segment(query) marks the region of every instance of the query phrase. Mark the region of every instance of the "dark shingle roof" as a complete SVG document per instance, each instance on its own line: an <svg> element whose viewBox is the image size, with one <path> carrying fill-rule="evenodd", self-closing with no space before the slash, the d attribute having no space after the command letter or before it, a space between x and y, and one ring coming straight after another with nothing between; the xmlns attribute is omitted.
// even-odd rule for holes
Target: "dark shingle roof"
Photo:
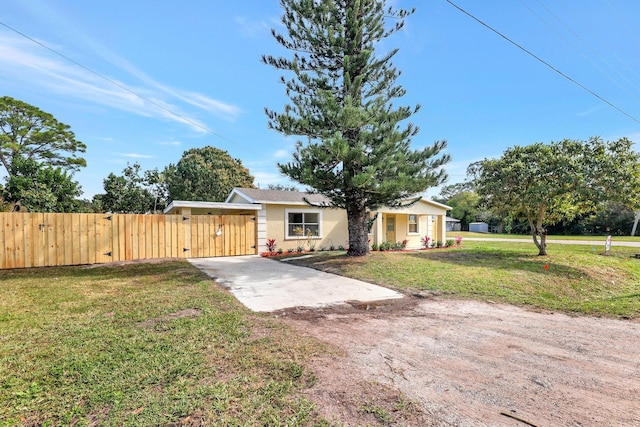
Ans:
<svg viewBox="0 0 640 427"><path fill-rule="evenodd" d="M234 188L235 192L247 197L250 198L253 203L268 203L291 204L305 204L303 198L307 198L312 203L329 203L329 199L322 195L318 194L310 194L305 192L272 190L247 188Z"/></svg>

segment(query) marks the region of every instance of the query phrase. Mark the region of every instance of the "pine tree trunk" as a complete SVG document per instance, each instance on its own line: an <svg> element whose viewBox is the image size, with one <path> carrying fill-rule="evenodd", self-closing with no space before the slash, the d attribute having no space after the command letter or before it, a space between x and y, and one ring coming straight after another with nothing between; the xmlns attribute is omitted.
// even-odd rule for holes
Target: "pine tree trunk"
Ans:
<svg viewBox="0 0 640 427"><path fill-rule="evenodd" d="M349 246L347 256L364 256L369 253L368 230L368 217L366 208L362 207L347 207L349 243Z"/></svg>

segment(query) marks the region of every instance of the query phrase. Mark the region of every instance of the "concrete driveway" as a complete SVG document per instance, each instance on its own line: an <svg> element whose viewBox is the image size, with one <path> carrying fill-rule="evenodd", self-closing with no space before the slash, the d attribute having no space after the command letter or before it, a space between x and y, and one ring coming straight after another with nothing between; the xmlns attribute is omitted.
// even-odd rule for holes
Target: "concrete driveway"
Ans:
<svg viewBox="0 0 640 427"><path fill-rule="evenodd" d="M229 289L234 296L249 309L258 312L268 312L295 307L320 307L344 304L348 301L356 301L363 302L402 298L402 294L389 289L357 280L265 258L256 255L246 256L188 259L190 263L211 277L219 284Z"/></svg>

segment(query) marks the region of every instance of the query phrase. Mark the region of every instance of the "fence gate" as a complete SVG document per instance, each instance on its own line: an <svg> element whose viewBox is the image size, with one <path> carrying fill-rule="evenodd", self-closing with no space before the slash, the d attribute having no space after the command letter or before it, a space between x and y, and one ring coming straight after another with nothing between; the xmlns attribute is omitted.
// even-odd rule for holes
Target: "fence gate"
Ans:
<svg viewBox="0 0 640 427"><path fill-rule="evenodd" d="M0 269L105 263L119 261L161 258L187 258L257 254L256 219L254 215L196 215L190 216L174 215L101 214L33 213L1 212L0 217Z"/></svg>

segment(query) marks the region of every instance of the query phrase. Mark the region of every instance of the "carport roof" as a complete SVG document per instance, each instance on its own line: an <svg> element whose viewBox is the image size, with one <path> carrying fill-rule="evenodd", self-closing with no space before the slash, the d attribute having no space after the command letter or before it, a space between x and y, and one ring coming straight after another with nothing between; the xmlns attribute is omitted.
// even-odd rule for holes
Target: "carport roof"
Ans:
<svg viewBox="0 0 640 427"><path fill-rule="evenodd" d="M255 211L261 210L261 206L257 205L241 203L210 202L196 201L173 201L162 211L166 214L176 213L180 208L190 208L194 214L210 214L215 215L232 214L255 213Z"/></svg>

